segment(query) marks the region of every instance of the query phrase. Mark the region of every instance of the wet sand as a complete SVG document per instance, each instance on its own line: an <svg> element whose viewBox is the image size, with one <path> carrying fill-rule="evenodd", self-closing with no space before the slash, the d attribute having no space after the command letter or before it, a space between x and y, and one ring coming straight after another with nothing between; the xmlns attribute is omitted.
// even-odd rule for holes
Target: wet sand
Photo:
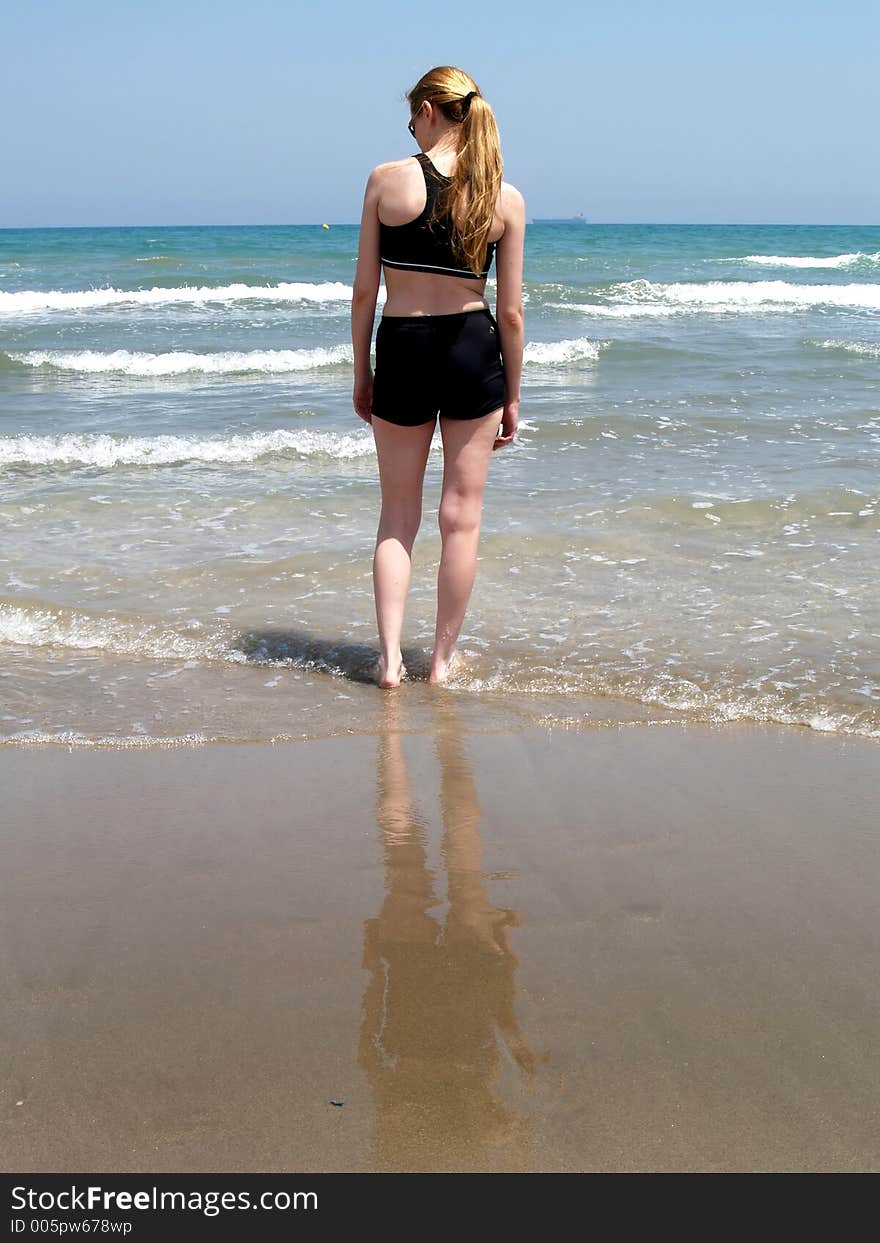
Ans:
<svg viewBox="0 0 880 1243"><path fill-rule="evenodd" d="M408 734L405 689L388 693L380 733L286 744L146 750L0 749L3 802L2 957L4 1002L0 1166L6 1171L873 1170L880 1168L880 912L880 753L875 743L777 727L650 725L484 732L464 728L452 694L439 691L433 728Z"/></svg>

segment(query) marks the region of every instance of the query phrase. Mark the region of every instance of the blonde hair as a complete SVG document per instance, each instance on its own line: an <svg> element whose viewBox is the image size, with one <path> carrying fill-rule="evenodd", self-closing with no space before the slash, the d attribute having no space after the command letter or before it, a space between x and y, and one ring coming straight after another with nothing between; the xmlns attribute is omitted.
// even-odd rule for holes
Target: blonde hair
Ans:
<svg viewBox="0 0 880 1243"><path fill-rule="evenodd" d="M429 70L406 95L413 116L427 99L450 121L458 125L457 161L450 184L439 195L428 227L442 214L448 214L451 221L451 241L454 255L472 271L480 273L484 265L488 237L502 180L502 163L499 133L493 110L470 75L457 67L438 66Z"/></svg>

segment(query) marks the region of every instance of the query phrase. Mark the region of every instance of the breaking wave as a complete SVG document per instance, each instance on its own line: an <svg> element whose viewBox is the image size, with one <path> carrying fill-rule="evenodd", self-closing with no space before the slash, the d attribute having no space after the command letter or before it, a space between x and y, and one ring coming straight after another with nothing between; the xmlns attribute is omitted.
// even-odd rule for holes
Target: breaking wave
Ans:
<svg viewBox="0 0 880 1243"><path fill-rule="evenodd" d="M97 433L73 433L43 436L20 435L0 438L0 466L91 466L105 468L121 466L163 466L190 463L251 463L270 456L285 455L302 458L320 457L338 460L349 460L375 455L374 439L367 431L343 433L280 429L210 438L163 435L152 437L117 436Z"/></svg>

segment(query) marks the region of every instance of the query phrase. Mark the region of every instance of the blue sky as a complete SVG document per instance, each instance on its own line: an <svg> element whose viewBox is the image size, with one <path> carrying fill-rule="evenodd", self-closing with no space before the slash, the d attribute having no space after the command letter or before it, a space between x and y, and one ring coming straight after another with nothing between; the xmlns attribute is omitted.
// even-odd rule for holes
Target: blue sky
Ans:
<svg viewBox="0 0 880 1243"><path fill-rule="evenodd" d="M0 227L163 224L357 223L367 172L376 163L414 153L403 94L432 64L452 63L468 69L496 110L502 136L505 176L525 194L528 217L583 214L595 222L880 223L880 162L878 149L880 6L872 2L826 4L741 0L735 5L675 0L594 6L586 2L424 5L386 0L313 4L275 0L152 0L148 3L50 0L6 9L0 102L6 122L0 188Z"/></svg>

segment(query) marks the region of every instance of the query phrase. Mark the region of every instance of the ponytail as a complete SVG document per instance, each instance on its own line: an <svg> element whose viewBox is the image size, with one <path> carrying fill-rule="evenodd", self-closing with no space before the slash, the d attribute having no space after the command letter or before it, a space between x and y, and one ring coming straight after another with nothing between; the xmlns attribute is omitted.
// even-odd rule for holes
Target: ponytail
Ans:
<svg viewBox="0 0 880 1243"><path fill-rule="evenodd" d="M485 262L488 238L502 181L502 163L499 133L493 110L469 75L454 67L440 66L429 71L406 96L414 114L427 98L451 121L459 125L458 159L450 183L438 197L435 214L448 214L452 222L451 240L454 256L475 274L482 272Z"/></svg>

